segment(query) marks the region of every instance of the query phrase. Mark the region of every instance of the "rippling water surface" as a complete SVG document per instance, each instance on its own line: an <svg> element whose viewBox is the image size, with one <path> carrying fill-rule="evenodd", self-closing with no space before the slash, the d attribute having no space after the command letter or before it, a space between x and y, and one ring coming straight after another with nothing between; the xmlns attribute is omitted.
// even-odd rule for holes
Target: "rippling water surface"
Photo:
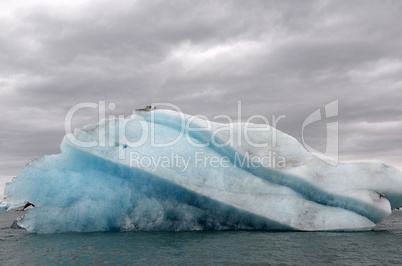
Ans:
<svg viewBox="0 0 402 266"><path fill-rule="evenodd" d="M202 232L171 232L75 233L52 234L48 235L29 234L24 230L10 229L11 222L23 213L0 211L0 265L57 263L78 264L94 263L119 264L205 264L209 263L220 264L248 264L252 263L293 265L308 264L320 264L355 265L402 264L402 211L395 212L384 222L376 226L373 231L349 233L335 232L284 232L250 231Z"/></svg>

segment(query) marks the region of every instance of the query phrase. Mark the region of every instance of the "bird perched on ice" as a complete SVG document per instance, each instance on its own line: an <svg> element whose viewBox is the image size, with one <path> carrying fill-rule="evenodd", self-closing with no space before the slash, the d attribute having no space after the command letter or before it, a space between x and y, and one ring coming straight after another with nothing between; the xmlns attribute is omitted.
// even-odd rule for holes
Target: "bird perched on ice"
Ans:
<svg viewBox="0 0 402 266"><path fill-rule="evenodd" d="M148 112L152 110L156 109L156 107L152 107L150 104L150 106L146 106L145 108L140 109L136 109L136 111L143 111Z"/></svg>

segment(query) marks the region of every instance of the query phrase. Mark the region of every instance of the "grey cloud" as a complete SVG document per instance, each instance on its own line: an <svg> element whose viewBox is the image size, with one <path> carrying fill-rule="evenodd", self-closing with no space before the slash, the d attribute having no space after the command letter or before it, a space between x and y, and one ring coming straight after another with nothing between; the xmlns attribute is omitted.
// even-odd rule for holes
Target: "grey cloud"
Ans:
<svg viewBox="0 0 402 266"><path fill-rule="evenodd" d="M58 152L58 147L64 133L64 116L70 107L80 102L105 100L116 103L117 109L109 113L129 115L134 108L154 102L169 102L179 105L185 113L204 114L210 117L223 112L235 118L237 111L237 101L242 100L243 119L257 113L267 116L286 114L286 118L279 123L279 128L301 140L301 126L305 118L315 110L334 100L339 99L340 146L341 158L380 159L394 163L402 160L399 134L402 130L402 81L402 57L399 47L402 47L401 4L394 1L285 1L134 1L117 1L112 6L106 1L96 1L63 10L51 4L29 5L7 10L15 16L0 15L0 110L8 115L0 116L3 131L0 139L2 160L11 163L1 165L0 171L9 173L18 171L12 161ZM321 150L325 144L325 121L307 129L306 141ZM76 114L74 126L96 122L96 112L89 110ZM373 124L381 122L394 122L392 130L378 131L361 123Z"/></svg>

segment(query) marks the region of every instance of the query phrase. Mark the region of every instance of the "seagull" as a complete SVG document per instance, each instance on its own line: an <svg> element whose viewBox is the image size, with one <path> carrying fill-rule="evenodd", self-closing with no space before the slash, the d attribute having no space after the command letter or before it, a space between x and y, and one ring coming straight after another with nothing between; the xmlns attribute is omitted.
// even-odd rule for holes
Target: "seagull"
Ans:
<svg viewBox="0 0 402 266"><path fill-rule="evenodd" d="M136 111L143 111L148 112L157 108L153 107L150 105L151 106L147 106L144 108L140 109L136 109Z"/></svg>

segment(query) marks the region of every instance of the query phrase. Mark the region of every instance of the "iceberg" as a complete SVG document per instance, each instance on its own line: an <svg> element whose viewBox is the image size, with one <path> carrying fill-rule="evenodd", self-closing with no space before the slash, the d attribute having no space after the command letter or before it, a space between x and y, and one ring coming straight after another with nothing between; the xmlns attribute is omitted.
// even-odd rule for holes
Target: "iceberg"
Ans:
<svg viewBox="0 0 402 266"><path fill-rule="evenodd" d="M10 206L10 204L9 203L0 201L0 210L7 210Z"/></svg>
<svg viewBox="0 0 402 266"><path fill-rule="evenodd" d="M20 202L32 202L36 207L28 211L18 222L19 226L36 233L108 231L178 231L201 230L296 230L303 231L338 230L345 231L368 230L391 214L391 210L402 204L402 172L393 167L376 161L344 163L333 166L310 153L294 138L268 125L245 123L222 124L174 111L173 110L137 110L129 118L113 117L103 120L95 125L88 125L65 136L61 144L61 154L47 156L31 161L6 188L7 207Z"/></svg>

